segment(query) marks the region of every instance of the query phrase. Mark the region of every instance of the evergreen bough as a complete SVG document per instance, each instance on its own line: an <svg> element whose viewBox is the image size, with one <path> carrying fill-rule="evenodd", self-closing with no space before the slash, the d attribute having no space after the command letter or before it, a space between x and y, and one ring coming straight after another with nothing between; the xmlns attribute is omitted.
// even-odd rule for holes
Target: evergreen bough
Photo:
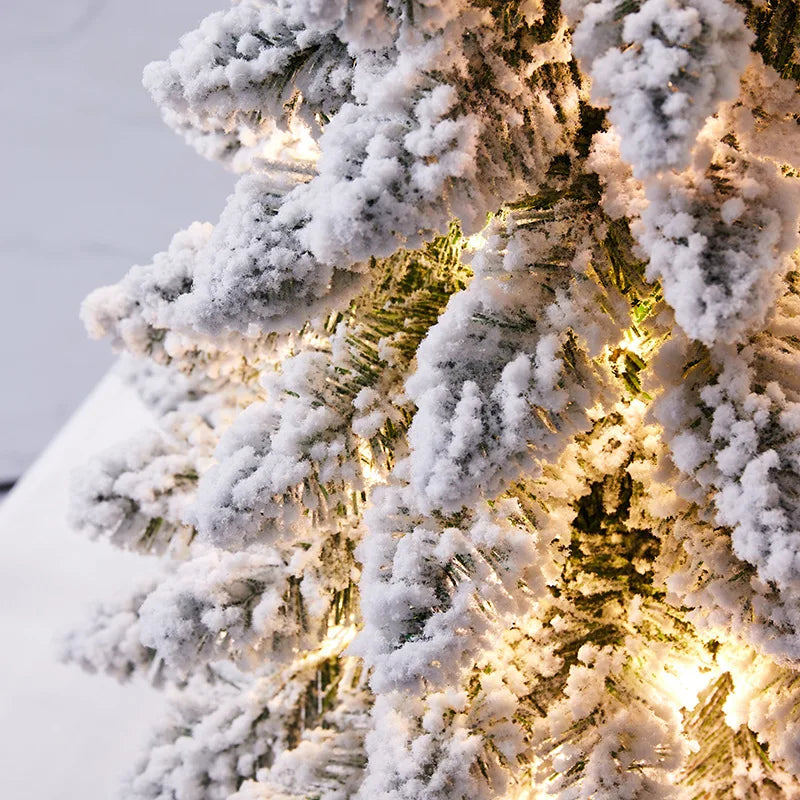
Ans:
<svg viewBox="0 0 800 800"><path fill-rule="evenodd" d="M99 609L88 625L64 638L65 658L125 680L140 673L169 693L170 713L122 792L126 800L534 800L630 800L800 797L800 350L798 8L795 0L736 3L719 0L457 0L244 0L204 20L165 61L147 66L144 81L168 123L201 153L242 174L216 226L194 223L152 261L88 297L82 313L90 331L125 351L125 374L152 410L158 428L95 459L74 482L73 521L88 533L166 560L163 578Z"/></svg>

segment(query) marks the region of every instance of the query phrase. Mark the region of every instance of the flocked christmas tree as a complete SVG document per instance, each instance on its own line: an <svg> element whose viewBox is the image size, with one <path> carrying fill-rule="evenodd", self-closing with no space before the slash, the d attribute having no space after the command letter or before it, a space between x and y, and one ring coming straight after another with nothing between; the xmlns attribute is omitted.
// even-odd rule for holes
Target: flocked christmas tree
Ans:
<svg viewBox="0 0 800 800"><path fill-rule="evenodd" d="M74 522L92 535L164 559L162 579L110 604L63 643L66 658L125 679L139 672L164 688L172 708L122 794L128 800L481 800L495 798L623 799L800 798L800 370L798 7L794 0L564 0L309 0L244 0L202 22L165 61L149 65L144 80L168 123L203 154L242 174L216 225L193 224L152 261L89 297L82 313L91 333L128 352L125 372L158 418L159 430L115 447L80 473L74 492Z"/></svg>

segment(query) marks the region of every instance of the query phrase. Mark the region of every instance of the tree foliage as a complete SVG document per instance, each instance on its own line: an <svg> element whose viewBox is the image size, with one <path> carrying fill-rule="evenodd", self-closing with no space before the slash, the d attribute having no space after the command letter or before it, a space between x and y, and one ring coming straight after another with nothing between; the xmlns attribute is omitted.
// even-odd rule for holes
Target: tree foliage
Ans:
<svg viewBox="0 0 800 800"><path fill-rule="evenodd" d="M166 251L85 300L87 329L125 352L125 374L153 411L156 428L90 463L76 478L72 521L88 533L164 559L163 577L102 609L63 642L65 658L125 680L140 673L166 690L172 710L124 790L128 800L511 800L627 800L800 797L800 350L798 8L794 0L737 4L719 0L455 0L244 0L204 20L165 61L148 65L144 81L168 123L202 154L242 174L216 225L196 223L175 236Z"/></svg>

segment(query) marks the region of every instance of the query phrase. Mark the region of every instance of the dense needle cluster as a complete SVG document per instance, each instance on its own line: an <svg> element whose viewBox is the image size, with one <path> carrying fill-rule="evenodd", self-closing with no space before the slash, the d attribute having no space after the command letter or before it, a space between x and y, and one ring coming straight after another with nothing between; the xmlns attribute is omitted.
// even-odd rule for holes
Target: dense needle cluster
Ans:
<svg viewBox="0 0 800 800"><path fill-rule="evenodd" d="M169 695L170 712L123 790L126 800L693 800L800 797L800 319L797 5L791 0L739 4L722 0L541 0L242 0L203 21L165 61L148 65L144 81L168 123L202 154L242 174L216 225L194 223L152 260L87 298L82 312L90 333L127 352L121 368L153 412L154 429L92 462L75 480L73 522L89 534L164 559L160 579L100 608L86 626L64 638L64 658L120 678L143 674Z"/></svg>

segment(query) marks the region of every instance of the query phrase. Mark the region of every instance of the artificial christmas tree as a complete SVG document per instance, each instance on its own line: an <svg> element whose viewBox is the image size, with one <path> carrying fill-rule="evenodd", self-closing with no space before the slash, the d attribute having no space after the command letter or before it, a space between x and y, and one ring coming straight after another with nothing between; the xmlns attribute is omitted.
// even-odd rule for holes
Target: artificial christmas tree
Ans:
<svg viewBox="0 0 800 800"><path fill-rule="evenodd" d="M717 0L442 2L248 0L205 20L165 62L149 65L144 80L168 122L201 152L243 173L216 226L196 224L175 236L167 251L85 302L89 330L127 351L126 373L155 412L161 427L88 466L75 484L75 524L124 547L164 555L164 578L98 611L89 626L65 639L65 657L121 678L141 672L171 693L171 712L123 796L164 800L577 798L800 798L800 499L800 423L798 234L796 4L737 5Z"/></svg>

